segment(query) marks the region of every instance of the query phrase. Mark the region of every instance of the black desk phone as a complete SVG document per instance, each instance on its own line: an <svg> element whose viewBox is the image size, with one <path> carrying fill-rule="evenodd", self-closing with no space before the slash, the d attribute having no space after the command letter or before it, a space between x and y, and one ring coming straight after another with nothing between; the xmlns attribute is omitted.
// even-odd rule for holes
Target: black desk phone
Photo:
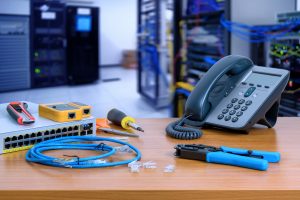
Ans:
<svg viewBox="0 0 300 200"><path fill-rule="evenodd" d="M286 86L289 79L289 71L280 69L265 67L255 66L251 60L242 56L229 55L221 59L211 67L198 83L188 98L185 107L185 113L182 119L168 125L166 129L167 134L178 139L195 139L200 137L202 133L198 127L206 126L236 130L247 130L256 124L261 124L270 128L274 126L276 122L281 94Z"/></svg>

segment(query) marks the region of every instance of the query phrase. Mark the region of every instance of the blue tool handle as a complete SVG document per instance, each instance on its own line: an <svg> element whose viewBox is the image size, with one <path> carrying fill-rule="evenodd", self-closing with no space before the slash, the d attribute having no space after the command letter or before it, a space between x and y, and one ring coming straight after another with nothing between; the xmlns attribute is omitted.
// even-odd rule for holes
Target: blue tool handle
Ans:
<svg viewBox="0 0 300 200"><path fill-rule="evenodd" d="M263 159L268 161L269 162L275 163L280 161L280 153L278 152L270 152L266 151L250 150L250 151L246 149L232 148L231 147L221 146L220 149L224 152L241 155L252 157L255 157Z"/></svg>
<svg viewBox="0 0 300 200"><path fill-rule="evenodd" d="M228 153L220 152L208 152L206 156L206 161L210 163L214 163L230 165L248 168L253 169L260 170L264 171L268 169L268 163L266 160L248 157L236 155Z"/></svg>

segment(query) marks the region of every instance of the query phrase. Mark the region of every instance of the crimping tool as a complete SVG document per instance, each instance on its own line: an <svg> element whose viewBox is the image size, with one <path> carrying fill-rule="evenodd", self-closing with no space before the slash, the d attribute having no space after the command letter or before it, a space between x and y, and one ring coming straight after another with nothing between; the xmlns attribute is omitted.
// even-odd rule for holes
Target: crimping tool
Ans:
<svg viewBox="0 0 300 200"><path fill-rule="evenodd" d="M18 124L23 125L31 124L35 122L35 118L32 115L27 109L28 107L27 103L21 102L10 102L7 106L7 110L11 117L16 120Z"/></svg>
<svg viewBox="0 0 300 200"><path fill-rule="evenodd" d="M253 150L242 149L236 148L232 148L224 146L219 147L209 146L201 144L179 144L174 148L176 149L175 156L182 158L196 160L205 161L210 163L214 163L230 165L242 167L264 171L268 169L268 162L276 163L280 161L280 152L272 152Z"/></svg>

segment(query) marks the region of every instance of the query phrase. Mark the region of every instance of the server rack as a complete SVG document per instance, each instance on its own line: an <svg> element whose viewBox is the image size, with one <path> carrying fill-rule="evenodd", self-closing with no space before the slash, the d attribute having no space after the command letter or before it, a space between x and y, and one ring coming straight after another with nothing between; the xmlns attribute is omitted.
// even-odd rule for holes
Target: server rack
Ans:
<svg viewBox="0 0 300 200"><path fill-rule="evenodd" d="M228 54L229 50L229 35L223 28L220 23L220 19L223 14L228 18L228 14L229 2L213 0L188 0L180 1L174 0L174 66L173 83L175 88L172 112L173 117L180 117L183 115L185 102L190 93L195 85L212 65L219 59Z"/></svg>
<svg viewBox="0 0 300 200"><path fill-rule="evenodd" d="M295 25L289 32L273 39L269 41L258 43L251 44L251 57L254 62L258 65L277 68L285 69L290 71L290 79L286 88L282 95L279 110L279 116L300 116L300 50L300 38L299 33L300 29L300 25ZM300 12L295 12L291 13L286 13L278 14L278 22L285 22L291 20L300 20ZM275 25L266 25L263 27L270 27Z"/></svg>
<svg viewBox="0 0 300 200"><path fill-rule="evenodd" d="M35 0L31 2L31 42L32 46L31 51L31 85L33 88L51 86L62 85L67 83L66 66L66 45L65 22L65 4L61 3L58 1L49 1Z"/></svg>
<svg viewBox="0 0 300 200"><path fill-rule="evenodd" d="M26 89L30 88L30 61L29 56L30 46L29 33L30 35L29 24L29 16L11 15L0 15L0 79L0 92L13 90Z"/></svg>
<svg viewBox="0 0 300 200"><path fill-rule="evenodd" d="M167 0L138 0L138 75L138 92L149 102L156 108L160 108L168 106L170 102L169 89L170 76L169 75L169 63L168 59L170 55L168 52L167 43L167 25L166 12L170 7Z"/></svg>
<svg viewBox="0 0 300 200"><path fill-rule="evenodd" d="M99 8L94 7L72 6L67 6L66 13L67 22L66 26L67 34L67 58L68 80L70 84L76 84L93 82L99 79L99 16Z"/></svg>

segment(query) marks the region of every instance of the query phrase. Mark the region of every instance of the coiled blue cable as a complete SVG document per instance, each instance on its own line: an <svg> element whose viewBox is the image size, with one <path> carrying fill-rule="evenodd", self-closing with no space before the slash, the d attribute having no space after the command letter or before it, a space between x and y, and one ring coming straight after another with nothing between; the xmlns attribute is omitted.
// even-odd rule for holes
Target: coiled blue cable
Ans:
<svg viewBox="0 0 300 200"><path fill-rule="evenodd" d="M33 162L56 167L77 168L93 168L110 167L123 165L128 164L134 161L140 160L141 156L141 152L135 147L129 143L114 139L92 136L70 136L72 137L61 138L45 141L35 145L27 152L26 157L27 162ZM54 157L43 154L44 151L57 150L65 150L63 149L84 150L92 150L96 151L107 152L99 155L82 158L75 156L70 156L74 158L68 160ZM110 142L128 146L132 150L136 153L135 158L120 161L110 162L103 162L103 159L113 155L116 153L115 147L110 146L103 143L98 144L92 143L86 143L89 142L96 142L94 141L105 142Z"/></svg>

